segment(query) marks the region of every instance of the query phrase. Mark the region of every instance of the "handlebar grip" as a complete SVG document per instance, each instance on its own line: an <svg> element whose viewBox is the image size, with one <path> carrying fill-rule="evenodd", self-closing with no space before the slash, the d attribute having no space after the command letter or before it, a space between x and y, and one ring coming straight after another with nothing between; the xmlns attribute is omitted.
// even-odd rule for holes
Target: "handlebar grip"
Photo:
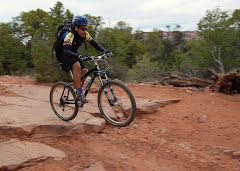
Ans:
<svg viewBox="0 0 240 171"><path fill-rule="evenodd" d="M106 56L108 57L113 56L113 53L111 51L104 54L108 55Z"/></svg>
<svg viewBox="0 0 240 171"><path fill-rule="evenodd" d="M78 58L79 60L84 61L89 61L91 58L89 56L85 56L79 55Z"/></svg>
<svg viewBox="0 0 240 171"><path fill-rule="evenodd" d="M85 56L79 55L78 58L79 60L84 61L90 61L99 60L103 59L101 60L106 60L108 57L113 56L112 52L108 52L110 53L104 53L103 55L99 56Z"/></svg>

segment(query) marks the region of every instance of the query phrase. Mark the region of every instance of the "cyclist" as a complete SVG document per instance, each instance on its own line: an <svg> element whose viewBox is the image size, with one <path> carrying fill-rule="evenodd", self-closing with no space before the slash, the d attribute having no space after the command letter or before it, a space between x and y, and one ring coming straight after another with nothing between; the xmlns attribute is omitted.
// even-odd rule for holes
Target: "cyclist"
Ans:
<svg viewBox="0 0 240 171"><path fill-rule="evenodd" d="M111 53L111 51L107 50L95 41L87 31L89 22L87 18L83 16L75 16L72 21L72 27L71 31L67 32L64 33L62 37L63 41L63 54L61 54L60 62L65 66L73 69L73 76L74 80L77 90L77 100L81 101L83 103L88 103L88 101L85 96L82 90L82 87L84 80L81 80L81 76L82 76L89 71L88 70L85 65L83 61L79 60L79 57L81 57L77 52L77 51L82 44L82 43L86 41L90 43L93 47L100 51L104 53Z"/></svg>

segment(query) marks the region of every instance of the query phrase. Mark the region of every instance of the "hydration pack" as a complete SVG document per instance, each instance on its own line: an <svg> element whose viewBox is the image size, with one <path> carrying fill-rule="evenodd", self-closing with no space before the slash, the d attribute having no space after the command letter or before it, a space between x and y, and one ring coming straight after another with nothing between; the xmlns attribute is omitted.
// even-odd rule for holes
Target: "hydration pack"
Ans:
<svg viewBox="0 0 240 171"><path fill-rule="evenodd" d="M61 57L61 55L63 52L63 41L62 36L65 32L70 31L71 31L72 24L72 20L70 19L64 21L64 24L60 24L57 31L55 35L56 39L56 40L52 48L52 57L56 57L59 61Z"/></svg>

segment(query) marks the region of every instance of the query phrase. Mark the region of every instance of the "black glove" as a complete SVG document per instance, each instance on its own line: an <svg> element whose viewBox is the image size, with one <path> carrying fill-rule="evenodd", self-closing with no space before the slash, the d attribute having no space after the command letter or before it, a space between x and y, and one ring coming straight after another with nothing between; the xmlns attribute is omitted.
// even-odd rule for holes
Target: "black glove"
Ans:
<svg viewBox="0 0 240 171"><path fill-rule="evenodd" d="M87 61L88 60L88 56L86 55L79 55L78 58L79 59L82 61Z"/></svg>
<svg viewBox="0 0 240 171"><path fill-rule="evenodd" d="M111 54L113 53L109 50L104 50L103 53L109 56L113 55Z"/></svg>

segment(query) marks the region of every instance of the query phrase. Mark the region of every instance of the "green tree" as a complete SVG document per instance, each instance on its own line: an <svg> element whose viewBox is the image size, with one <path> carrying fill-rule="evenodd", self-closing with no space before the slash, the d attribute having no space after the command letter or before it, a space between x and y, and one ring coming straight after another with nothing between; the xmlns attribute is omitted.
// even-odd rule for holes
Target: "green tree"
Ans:
<svg viewBox="0 0 240 171"><path fill-rule="evenodd" d="M65 12L65 9L63 5L59 0L52 9L51 7L50 9L49 16L47 20L47 23L49 30L48 34L49 32L50 41L53 43L55 40L55 34L60 24L63 24L66 19L71 19L73 18L73 14L67 9Z"/></svg>
<svg viewBox="0 0 240 171"><path fill-rule="evenodd" d="M67 79L68 77L64 71L60 70L59 62L57 62L56 58L52 58L50 54L52 46L51 46L50 42L46 42L46 40L42 39L39 33L39 31L36 31L33 39L32 40L32 44L31 53L33 57L33 63L35 67L35 77L37 80L38 81L43 82L47 82L56 81L60 79L63 80L63 79Z"/></svg>
<svg viewBox="0 0 240 171"><path fill-rule="evenodd" d="M2 24L4 23L0 24L0 33L2 36L2 38L0 40L0 74L12 74L12 72L16 73L18 71L24 71L26 68L26 60L25 60L23 51L24 47L22 43L21 44L21 39L16 38L15 36L11 34L10 30L11 30L8 24Z"/></svg>
<svg viewBox="0 0 240 171"><path fill-rule="evenodd" d="M146 49L142 42L135 39L135 35L133 34L132 33L132 28L128 26L125 22L121 21L117 23L117 25L113 28L106 28L99 30L99 35L97 39L98 42L102 44L105 48L110 50L114 53L113 57L109 58L110 67L109 72L111 77L114 78L126 79L127 72L129 68L131 68L136 64L136 60L139 56L143 55L146 51Z"/></svg>
<svg viewBox="0 0 240 171"><path fill-rule="evenodd" d="M48 40L48 23L47 21L49 17L48 13L40 9L36 9L38 10L32 10L28 12L22 12L19 16L15 17L12 23L11 24L11 32L17 37L21 39L24 44L24 48L23 52L27 61L27 67L29 68L33 68L33 57L31 53L32 45L32 40L34 37L36 30L40 35L41 39Z"/></svg>
<svg viewBox="0 0 240 171"><path fill-rule="evenodd" d="M139 41L143 41L145 36L145 33L144 32L140 30L136 30L134 36L135 39Z"/></svg>
<svg viewBox="0 0 240 171"><path fill-rule="evenodd" d="M31 39L35 33L36 30L40 30L39 35L40 33L42 37L46 37L46 32L44 32L46 27L48 26L46 21L48 17L48 13L40 9L35 10L37 11L32 10L28 12L22 12L19 17L15 17L14 21L16 26L17 26L19 31L20 31L23 38ZM17 23L19 24L16 24Z"/></svg>
<svg viewBox="0 0 240 171"><path fill-rule="evenodd" d="M205 46L205 41L200 39L193 39L187 43L186 44L184 48L185 48L187 52L185 52L175 51L176 70L179 72L192 76L199 77L207 77L209 73L208 69L209 65L212 65L213 61L212 62L211 58L208 58L208 54L211 49L211 47L207 46Z"/></svg>
<svg viewBox="0 0 240 171"><path fill-rule="evenodd" d="M107 49L109 49L113 51L114 55L113 59L117 60L117 61L123 65L125 65L129 68L133 68L132 67L136 62L136 58L141 55L145 53L146 49L143 44L139 41L137 41L132 33L132 28L128 26L125 22L121 21L117 23L116 27L112 28L106 28L99 31L99 36L97 40Z"/></svg>
<svg viewBox="0 0 240 171"><path fill-rule="evenodd" d="M160 68L160 64L157 62L152 62L150 58L146 53L145 55L141 56L143 57L137 59L136 65L132 66L134 67L128 71L128 78L129 80L146 81L154 81L152 80L156 79L160 78L161 69Z"/></svg>
<svg viewBox="0 0 240 171"><path fill-rule="evenodd" d="M107 49L111 50L113 52L114 56L110 57L108 60L110 67L108 71L108 76L109 74L110 78L119 78L121 79L125 77L126 75L126 71L128 68L125 63L126 58L127 60L127 56L126 47L127 49L125 34L122 32L117 28L105 28L100 30L99 31L99 35L97 39L97 42Z"/></svg>
<svg viewBox="0 0 240 171"><path fill-rule="evenodd" d="M153 31L148 33L147 38L144 42L145 45L147 49L147 51L150 57L150 60L155 61L161 62L164 58L166 59L163 53L164 49L164 45L162 39L161 40L162 34L163 32L161 30L155 29Z"/></svg>
<svg viewBox="0 0 240 171"><path fill-rule="evenodd" d="M58 26L64 22L64 20L73 18L72 14L69 10L65 10L61 2L57 2L56 4L51 10L48 14L48 16L44 19L44 23L45 21L47 26L44 30L42 29L36 29L32 40L32 44L31 53L33 57L34 64L36 71L36 76L37 80L42 81L55 81L60 79L67 78L64 74L60 69L59 62L54 58L52 58L51 54L51 50L53 45L56 40L55 34L57 30ZM46 36L42 36L42 32L46 32Z"/></svg>
<svg viewBox="0 0 240 171"><path fill-rule="evenodd" d="M234 40L235 44L234 42L233 46L235 49L235 54L237 54L236 57L237 58L239 59L240 57L240 38L239 40L240 34L240 9L236 9L233 13L231 19L230 17L230 22L232 22L234 26L235 30L234 29L235 35L233 38L236 40ZM240 68L239 64L240 62L238 64L239 69Z"/></svg>
<svg viewBox="0 0 240 171"><path fill-rule="evenodd" d="M193 39L187 43L184 47L184 51L175 53L176 66L178 71L186 73L190 75L200 77L209 78L210 73L209 69L213 69L223 73L227 72L231 70L240 66L240 62L239 47L240 43L239 38L239 34L238 17L239 12L237 9L232 15L227 11L222 11L218 8L211 11L207 11L206 16L201 19L198 25L199 26L198 33L201 37L197 39Z"/></svg>
<svg viewBox="0 0 240 171"><path fill-rule="evenodd" d="M215 9L211 11L207 11L206 16L201 19L198 25L198 27L199 35L203 38L204 42L204 46L210 47L210 51L209 48L207 53L205 53L204 59L209 59L205 61L209 61L210 58L213 61L214 65L210 65L207 67L212 68L213 68L220 72L224 73L238 66L239 66L239 54L236 53L236 42L240 38L236 36L238 35L239 37L239 30L234 23L229 13L229 11L221 11L220 8L215 8Z"/></svg>
<svg viewBox="0 0 240 171"><path fill-rule="evenodd" d="M167 33L167 36L164 35L163 31L157 29L153 29L153 31L148 33L147 34L146 38L144 39L144 43L147 48L147 53L149 54L150 58L151 61L155 61L157 62L167 70L170 71L174 71L176 68L176 64L175 55L179 53L184 51L184 46L186 42L184 39L184 34L181 32L176 30L181 26L177 25L173 32L170 32L170 26L166 27L169 29Z"/></svg>

